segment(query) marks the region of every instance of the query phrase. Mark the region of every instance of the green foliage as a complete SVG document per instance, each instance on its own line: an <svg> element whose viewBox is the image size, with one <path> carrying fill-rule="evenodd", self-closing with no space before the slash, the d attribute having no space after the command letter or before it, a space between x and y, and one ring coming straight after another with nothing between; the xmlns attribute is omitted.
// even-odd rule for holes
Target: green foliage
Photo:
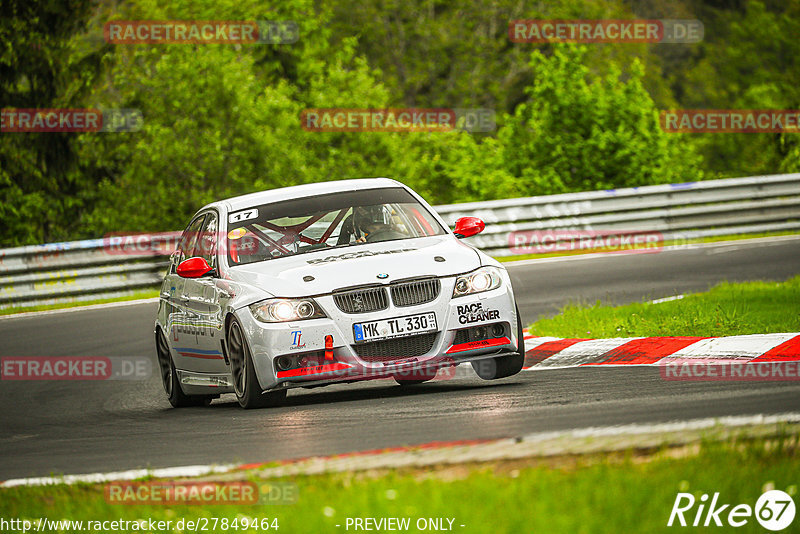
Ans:
<svg viewBox="0 0 800 534"><path fill-rule="evenodd" d="M79 107L83 96L90 91L101 69L101 51L85 50L72 36L84 30L94 7L90 0L68 0L38 3L21 0L3 0L0 24L0 108L62 108ZM93 184L80 173L74 138L71 134L23 133L0 133L0 242L9 245L60 240L74 235L78 226L70 214L82 208L93 189Z"/></svg>
<svg viewBox="0 0 800 534"><path fill-rule="evenodd" d="M695 47L691 56L673 66L671 76L674 91L683 108L739 109L800 109L800 22L800 0L741 1L741 8L706 2L697 6L697 15L705 24L705 39ZM693 135L704 159L706 168L721 176L749 176L797 170L797 155L793 149L800 141L800 134L707 133Z"/></svg>
<svg viewBox="0 0 800 534"><path fill-rule="evenodd" d="M293 184L367 176L391 176L420 191L433 204L693 180L711 176L800 171L799 134L663 134L658 123L658 109L679 107L800 109L800 0L713 2L678 0L669 10L654 1L560 0L524 5L512 0L469 0L465 2L297 0L268 4L255 0L134 0L122 3L64 0L37 2L5 0L0 25L0 106L4 108L136 108L144 114L144 129L131 134L0 133L0 247L99 236L112 231L176 230L204 203L228 196ZM530 18L636 18L700 18L705 24L705 41L696 45L601 44L585 47L521 44L508 41L508 20ZM493 108L501 121L496 133L315 133L300 128L299 112L312 107L382 108L399 107ZM112 20L293 20L299 24L299 40L292 44L258 45L187 44L111 45L102 40L103 23Z"/></svg>
<svg viewBox="0 0 800 534"><path fill-rule="evenodd" d="M105 98L115 98L120 106L142 109L145 123L142 132L104 137L99 144L87 146L87 159L100 159L111 153L116 160L108 163L118 171L102 182L102 199L87 219L87 225L100 231L143 231L182 227L191 214L206 203L229 196L307 182L369 174L387 155L379 139L363 148L361 139L351 135L309 133L300 128L299 112L309 106L378 107L387 105L386 93L366 63L354 55L351 41L334 50L313 39L295 48L288 45L175 45L122 47L109 74L110 83ZM320 29L317 18L304 21L302 14L311 8L301 0L291 7L283 3L281 15L261 10L257 2L235 4L248 18L300 20L302 34L313 34ZM155 7L135 14L144 19L181 18L181 8L193 3L173 2L169 7L177 13L162 14ZM281 46L293 50L289 55L274 51Z"/></svg>
<svg viewBox="0 0 800 534"><path fill-rule="evenodd" d="M517 179L504 170L501 147L495 139L489 137L479 142L471 135L462 131L452 132L416 133L395 137L396 154L403 157L394 157L389 175L413 187L423 196L439 204L519 197L525 194Z"/></svg>
<svg viewBox="0 0 800 534"><path fill-rule="evenodd" d="M800 276L784 282L773 282L721 283L707 292L688 295L684 298L655 304L649 303L635 303L616 307L597 303L591 306L573 305L567 306L560 314L550 318L541 318L528 329L532 335L565 337L592 338L665 336L723 336L797 331L800 326Z"/></svg>
<svg viewBox="0 0 800 534"><path fill-rule="evenodd" d="M519 177L527 190L546 194L696 180L699 176L697 158L682 137L664 133L659 127L657 110L642 84L643 71L639 62L634 62L630 78L622 81L620 69L613 63L607 65L607 75L590 81L585 61L586 47L567 46L556 48L550 58L537 51L533 54L531 64L536 75L535 83L527 90L528 100L517 107L515 113L498 133L505 155L506 170L512 175Z"/></svg>
<svg viewBox="0 0 800 534"><path fill-rule="evenodd" d="M501 112L511 112L519 102L525 99L525 89L534 79L529 64L530 51L539 45L512 43L508 37L508 21L522 19L576 19L631 18L632 14L624 2L616 0L550 0L546 2L520 2L516 0L464 0L456 2L413 0L375 2L371 0L325 0L332 13L331 23L335 40L350 35L358 36L358 52L383 71L394 100L408 106L491 108ZM595 47L590 54L592 64L601 67L617 54L646 56L646 46L626 43ZM651 78L655 91L665 91L666 87L658 87L662 77Z"/></svg>

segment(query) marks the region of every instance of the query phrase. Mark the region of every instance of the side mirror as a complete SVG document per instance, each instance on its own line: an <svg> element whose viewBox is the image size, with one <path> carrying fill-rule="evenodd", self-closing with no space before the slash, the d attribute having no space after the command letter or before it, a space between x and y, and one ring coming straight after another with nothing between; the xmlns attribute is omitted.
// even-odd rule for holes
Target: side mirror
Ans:
<svg viewBox="0 0 800 534"><path fill-rule="evenodd" d="M462 217L457 220L455 224L454 233L458 238L464 238L476 235L485 229L485 223L480 218L474 217Z"/></svg>
<svg viewBox="0 0 800 534"><path fill-rule="evenodd" d="M176 273L183 278L198 278L210 273L213 271L205 259L201 257L192 257L183 261L177 266Z"/></svg>

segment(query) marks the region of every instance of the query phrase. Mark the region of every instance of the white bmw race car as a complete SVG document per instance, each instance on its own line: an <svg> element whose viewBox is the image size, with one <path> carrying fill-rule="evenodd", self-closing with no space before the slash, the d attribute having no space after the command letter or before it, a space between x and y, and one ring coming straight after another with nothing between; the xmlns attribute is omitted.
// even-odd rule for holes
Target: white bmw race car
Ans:
<svg viewBox="0 0 800 534"><path fill-rule="evenodd" d="M155 331L157 354L164 387L173 407L204 404L224 393L234 393L243 408L277 405L291 388L392 377L403 386L432 380L438 370L470 361L479 377L489 380L515 375L522 369L524 355L522 329L508 273L501 264L461 240L482 231L485 223L474 217L460 218L451 232L439 215L415 192L395 180L381 178L350 180L304 185L245 195L209 204L196 213L183 233L161 288Z"/></svg>

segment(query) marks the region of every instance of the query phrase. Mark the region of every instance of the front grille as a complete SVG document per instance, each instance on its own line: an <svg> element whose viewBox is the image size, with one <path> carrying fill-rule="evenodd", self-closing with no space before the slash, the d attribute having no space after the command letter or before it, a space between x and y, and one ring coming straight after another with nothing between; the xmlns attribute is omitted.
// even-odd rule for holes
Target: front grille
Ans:
<svg viewBox="0 0 800 534"><path fill-rule="evenodd" d="M466 343L470 341L469 329L462 329L457 331L453 344L456 345Z"/></svg>
<svg viewBox="0 0 800 534"><path fill-rule="evenodd" d="M384 362L421 356L427 353L432 349L437 333L433 332L424 334L393 339L381 341L377 341L354 345L354 349L359 358L367 362Z"/></svg>
<svg viewBox="0 0 800 534"><path fill-rule="evenodd" d="M398 307L403 307L423 304L435 300L439 294L440 288L440 281L437 279L426 279L400 283L392 285L390 289L393 303Z"/></svg>
<svg viewBox="0 0 800 534"><path fill-rule="evenodd" d="M333 298L338 308L345 313L364 313L383 310L388 308L388 299L385 288L380 287L348 291L340 293L334 293Z"/></svg>

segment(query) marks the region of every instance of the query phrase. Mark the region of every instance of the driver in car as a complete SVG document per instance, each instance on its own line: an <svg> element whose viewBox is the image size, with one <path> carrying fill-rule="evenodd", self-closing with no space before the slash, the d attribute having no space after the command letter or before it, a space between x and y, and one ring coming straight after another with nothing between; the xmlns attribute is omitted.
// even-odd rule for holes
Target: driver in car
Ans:
<svg viewBox="0 0 800 534"><path fill-rule="evenodd" d="M352 213L343 221L341 232L337 241L337 245L342 245L350 243L351 237L355 238L355 242L362 243L367 241L370 234L375 234L380 232L392 230L393 226L386 222L386 218L384 206L380 205L373 206L358 206L354 208Z"/></svg>

